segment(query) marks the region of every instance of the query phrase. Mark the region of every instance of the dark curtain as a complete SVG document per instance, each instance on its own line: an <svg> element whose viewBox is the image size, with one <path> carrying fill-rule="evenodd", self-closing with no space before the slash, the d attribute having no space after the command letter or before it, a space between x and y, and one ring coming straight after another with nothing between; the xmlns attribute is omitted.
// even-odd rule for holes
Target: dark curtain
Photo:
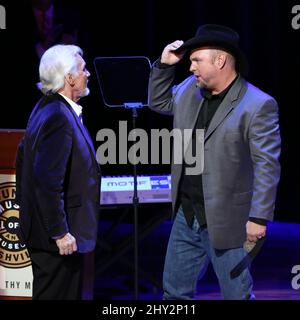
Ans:
<svg viewBox="0 0 300 320"><path fill-rule="evenodd" d="M81 36L79 45L84 49L89 68L92 73L90 80L91 95L81 101L85 109L85 122L90 130L96 147L100 146L95 140L96 132L102 128L118 129L118 120L128 120L131 124L131 112L123 109L111 109L104 106L94 70L93 61L96 56L119 56L142 55L147 56L152 62L159 57L165 45L177 39L186 40L194 35L198 26L207 23L225 24L239 32L241 46L249 60L250 69L247 80L264 91L275 97L279 104L282 141L282 174L278 192L276 208L276 219L300 221L298 198L300 197L299 136L297 132L300 110L298 99L300 88L299 74L300 70L299 48L300 40L300 30L293 30L291 23L293 16L292 7L298 3L294 1L270 0L215 1L209 0L193 0L177 2L148 0L138 1L82 1L59 1L65 5L79 10L81 15L80 28ZM28 21L28 0L15 2L9 1L0 4L7 6L7 30L0 30L1 50L1 71L2 110L0 120L0 128L10 127L24 128L30 111L38 95L35 90L33 64L29 55L31 34ZM153 113L145 108L139 111L137 126L149 130L153 128L172 128L172 118ZM169 173L170 166L159 166L144 165L137 168L140 174ZM132 167L124 165L119 166L108 165L103 168L105 174L132 174ZM178 68L177 81L183 80L188 74L189 63L187 58ZM6 109L7 115L3 116Z"/></svg>

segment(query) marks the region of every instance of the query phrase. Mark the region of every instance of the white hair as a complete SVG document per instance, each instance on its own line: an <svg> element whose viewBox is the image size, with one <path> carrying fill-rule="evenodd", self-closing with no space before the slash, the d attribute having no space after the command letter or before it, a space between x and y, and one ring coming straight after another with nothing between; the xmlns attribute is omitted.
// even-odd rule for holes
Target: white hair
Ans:
<svg viewBox="0 0 300 320"><path fill-rule="evenodd" d="M77 71L77 66L78 62L76 58L79 54L82 57L83 53L82 49L77 46L73 45L56 45L47 49L41 58L39 68L39 73L40 81L37 85L40 90L45 94L49 92L55 93L60 89L64 87L64 77L68 74L76 75Z"/></svg>

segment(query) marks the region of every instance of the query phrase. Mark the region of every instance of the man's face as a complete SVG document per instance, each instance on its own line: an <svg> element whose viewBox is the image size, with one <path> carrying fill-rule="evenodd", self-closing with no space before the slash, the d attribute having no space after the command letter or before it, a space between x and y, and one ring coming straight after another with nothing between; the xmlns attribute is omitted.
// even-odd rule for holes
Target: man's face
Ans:
<svg viewBox="0 0 300 320"><path fill-rule="evenodd" d="M200 48L202 49L196 49L191 52L190 57L191 64L190 69L191 72L194 73L195 79L196 77L197 85L201 88L205 88L209 90L213 90L214 86L215 79L217 75L217 69L214 63L214 55L215 49Z"/></svg>
<svg viewBox="0 0 300 320"><path fill-rule="evenodd" d="M74 85L73 89L77 97L80 98L88 95L90 91L88 87L87 86L88 82L88 78L90 75L89 71L85 68L86 64L82 57L78 56L77 58L78 62L77 69L77 73L75 77L74 78Z"/></svg>

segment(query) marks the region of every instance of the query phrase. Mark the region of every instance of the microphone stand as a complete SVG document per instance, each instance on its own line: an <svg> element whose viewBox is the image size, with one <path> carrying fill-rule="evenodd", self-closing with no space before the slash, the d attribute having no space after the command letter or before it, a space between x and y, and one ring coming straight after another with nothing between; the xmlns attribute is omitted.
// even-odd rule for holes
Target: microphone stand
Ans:
<svg viewBox="0 0 300 320"><path fill-rule="evenodd" d="M96 57L94 60L94 64L104 104L109 107L123 107L132 109L132 122L134 134L136 130L137 108L141 108L148 105L148 81L151 69L151 64L148 58L143 56L128 56L126 57ZM137 166L136 147L134 143L133 148L134 155L133 156L133 171L134 183L132 203L134 210L134 294L136 301L139 296L139 292L138 256L138 211L139 201L137 187ZM119 89L119 81L115 81L116 78L120 78L121 73L123 81L126 82L126 93ZM131 101L141 101L139 102L126 102L132 95L137 98L130 98Z"/></svg>
<svg viewBox="0 0 300 320"><path fill-rule="evenodd" d="M133 187L133 199L134 219L134 299L137 300L139 299L139 285L138 262L138 210L139 200L137 188L137 168L135 155L136 155L135 145L134 143L133 150L134 157L133 162L133 182L134 180ZM136 120L138 115L137 110L137 108L141 108L143 104L137 103L125 103L125 108L131 108L132 112L132 123L133 131L135 131L136 127Z"/></svg>

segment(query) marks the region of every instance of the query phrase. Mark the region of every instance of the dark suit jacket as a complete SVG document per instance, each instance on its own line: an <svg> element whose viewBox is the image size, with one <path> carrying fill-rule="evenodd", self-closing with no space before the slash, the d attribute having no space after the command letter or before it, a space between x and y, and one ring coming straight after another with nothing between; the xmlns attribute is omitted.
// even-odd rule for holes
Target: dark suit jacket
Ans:
<svg viewBox="0 0 300 320"><path fill-rule="evenodd" d="M51 238L70 232L76 239L79 252L88 252L93 250L96 242L98 217L100 198L100 172L92 142L87 131L72 108L63 97L58 94L54 94L42 98L33 111L30 117L24 138L20 144L17 156L17 198L20 204L20 226L21 236L29 248L33 248L54 251L58 250L55 241Z"/></svg>
<svg viewBox="0 0 300 320"><path fill-rule="evenodd" d="M276 190L280 175L279 157L280 153L280 140L277 103L273 98L239 77L233 85L218 108L204 136L204 167L202 179L207 225L210 238L215 248L224 249L240 247L246 239L246 224L250 217L272 220L276 196ZM194 128L200 110L203 104L203 98L193 75L177 86L172 87L175 74L175 67L160 69L154 66L151 75L149 85L149 105L153 110L174 116L174 128L181 130ZM174 211L176 212L178 203L178 190L182 173L182 164L172 164L172 199Z"/></svg>

